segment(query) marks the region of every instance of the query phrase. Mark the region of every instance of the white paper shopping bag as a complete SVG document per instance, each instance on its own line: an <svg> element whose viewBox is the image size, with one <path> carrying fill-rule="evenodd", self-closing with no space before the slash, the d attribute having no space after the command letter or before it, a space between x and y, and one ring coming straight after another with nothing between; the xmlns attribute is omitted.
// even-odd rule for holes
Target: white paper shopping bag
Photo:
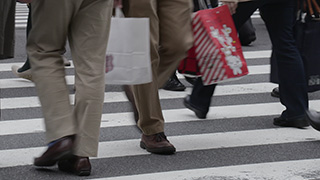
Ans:
<svg viewBox="0 0 320 180"><path fill-rule="evenodd" d="M117 18L112 18L106 58L106 84L116 84L123 85L142 84L147 83L152 81L152 76L150 56L150 45L149 18Z"/></svg>

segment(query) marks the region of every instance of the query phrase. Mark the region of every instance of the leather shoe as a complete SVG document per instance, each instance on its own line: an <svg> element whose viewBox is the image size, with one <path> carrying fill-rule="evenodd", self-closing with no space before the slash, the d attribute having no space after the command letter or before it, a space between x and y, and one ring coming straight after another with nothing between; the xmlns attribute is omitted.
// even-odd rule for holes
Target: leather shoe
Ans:
<svg viewBox="0 0 320 180"><path fill-rule="evenodd" d="M277 87L273 89L271 93L271 96L278 98L280 98L279 88Z"/></svg>
<svg viewBox="0 0 320 180"><path fill-rule="evenodd" d="M310 111L306 111L307 117L308 120L311 126L315 129L319 131L320 131L320 114L317 112L313 110L308 110Z"/></svg>
<svg viewBox="0 0 320 180"><path fill-rule="evenodd" d="M190 96L188 95L189 96L185 97L183 102L185 106L186 107L194 112L199 119L205 119L207 114L207 112L201 110L194 105L190 102Z"/></svg>
<svg viewBox="0 0 320 180"><path fill-rule="evenodd" d="M295 118L287 119L280 116L281 117L275 118L274 119L273 124L277 126L288 127L304 128L309 126L309 122L308 122L306 117L304 116L305 117Z"/></svg>
<svg viewBox="0 0 320 180"><path fill-rule="evenodd" d="M145 135L143 134L141 139L140 146L141 148L145 149L149 152L157 154L174 154L176 150L174 146L167 140L167 138L163 132L152 135Z"/></svg>
<svg viewBox="0 0 320 180"><path fill-rule="evenodd" d="M58 163L58 167L61 171L73 173L79 176L89 176L91 173L91 164L88 157L84 157L74 156L73 157L69 159L61 160Z"/></svg>
<svg viewBox="0 0 320 180"><path fill-rule="evenodd" d="M55 165L57 161L70 157L72 154L72 150L73 146L74 136L67 136L57 140L53 145L49 146L47 150L40 157L36 158L35 157L34 164L36 166L51 166Z"/></svg>
<svg viewBox="0 0 320 180"><path fill-rule="evenodd" d="M173 76L169 78L169 79L165 84L163 87L163 89L171 91L184 91L186 88L179 80L175 74Z"/></svg>

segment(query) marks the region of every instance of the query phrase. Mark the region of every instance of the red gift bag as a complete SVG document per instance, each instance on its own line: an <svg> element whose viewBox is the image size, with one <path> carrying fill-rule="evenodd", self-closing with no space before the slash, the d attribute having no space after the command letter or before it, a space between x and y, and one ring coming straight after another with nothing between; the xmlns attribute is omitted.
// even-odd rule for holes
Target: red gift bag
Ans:
<svg viewBox="0 0 320 180"><path fill-rule="evenodd" d="M193 61L197 62L199 72L194 72L195 75L200 74L204 85L208 85L231 80L237 79L248 74L248 70L246 62L243 55L241 46L233 20L229 11L228 7L226 5L215 8L197 11L194 15L192 22L194 37L194 47L189 50L188 57L181 62L178 70L183 74L187 71L185 67L189 66L189 70L198 68L191 68L192 64L187 62Z"/></svg>
<svg viewBox="0 0 320 180"><path fill-rule="evenodd" d="M183 59L180 63L179 68L178 66L178 71L180 74L184 74L185 76L192 77L199 77L200 75L200 70L197 64L198 62L195 55L195 47L193 47L188 51L188 55L187 58Z"/></svg>

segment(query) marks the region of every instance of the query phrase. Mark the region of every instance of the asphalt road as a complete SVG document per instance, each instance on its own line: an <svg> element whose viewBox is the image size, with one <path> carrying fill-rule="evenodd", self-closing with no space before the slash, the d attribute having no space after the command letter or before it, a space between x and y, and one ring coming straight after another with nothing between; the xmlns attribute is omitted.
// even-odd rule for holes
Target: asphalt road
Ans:
<svg viewBox="0 0 320 180"><path fill-rule="evenodd" d="M25 179L92 179L98 178L111 179L141 179L212 180L239 180L256 179L281 180L320 179L320 133L310 128L303 129L285 128L278 128L272 124L273 118L278 116L283 109L278 99L270 96L270 92L277 85L269 83L269 57L271 46L264 24L260 18L254 18L253 23L256 29L257 39L251 46L243 47L249 68L250 74L240 80L219 84L213 98L208 118L204 120L197 119L193 113L184 107L182 101L185 96L190 93L191 87L181 75L181 80L187 87L186 92L159 91L166 123L165 131L169 139L177 147L177 154L169 156L164 156L150 154L139 148L139 140L141 135L133 122L129 104L124 96L120 86L106 86L106 93L101 130L99 156L91 160L93 168L92 175L88 177L79 177L69 174L59 172L56 166L46 169L35 168L32 164L32 159L42 153L45 145L42 115L36 92L32 83L15 77L9 68L15 64L21 65L25 59L25 28L16 28L16 55L14 59L0 61L0 102L1 108L0 131L0 180ZM320 109L320 96L319 92L309 94L311 108ZM67 75L72 78L74 67L66 68ZM71 80L69 84L70 94L74 94ZM71 59L69 49L65 57Z"/></svg>

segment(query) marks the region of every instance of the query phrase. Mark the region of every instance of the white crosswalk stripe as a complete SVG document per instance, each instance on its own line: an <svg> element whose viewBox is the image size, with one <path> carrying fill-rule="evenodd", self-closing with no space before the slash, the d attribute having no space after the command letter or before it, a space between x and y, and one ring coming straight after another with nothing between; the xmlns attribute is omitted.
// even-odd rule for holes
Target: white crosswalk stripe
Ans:
<svg viewBox="0 0 320 180"><path fill-rule="evenodd" d="M215 133L196 135L173 136L169 138L173 144L175 144L178 152L224 148L239 147L261 145L267 144L265 145L284 143L302 142L311 141L320 137L320 135L312 129L304 130L298 130L290 128L284 128L280 129L256 130L220 133ZM99 145L99 151L98 158L108 158L130 156L146 155L150 154L138 147L140 139L134 139L128 140L102 142ZM38 147L36 148L27 148L10 150L1 150L0 155L3 161L0 165L0 168L14 166L25 165L32 164L33 157L39 156L46 149L43 147ZM191 144L187 142L192 142Z"/></svg>
<svg viewBox="0 0 320 180"><path fill-rule="evenodd" d="M206 119L198 119L193 112L185 108L182 103L183 98L192 91L192 87L188 84L186 91L180 92L167 91L160 89L159 94L164 117L166 121L166 131L168 138L177 148L177 154L170 156L162 156L152 155L139 147L140 135L132 118L132 113L128 110L129 104L124 94L119 86L111 86L105 93L105 107L102 117L98 158L92 158L93 174L87 179L111 180L197 180L272 179L288 179L293 180L320 179L320 156L319 147L320 133L310 127L304 129L286 128L279 128L272 125L272 119L280 114L284 109L278 99L270 97L271 90L278 86L269 82L270 69L269 60L271 50L247 50L243 53L248 61L249 75L239 80L218 85L212 98L217 104L211 105L209 112ZM0 62L0 175L0 179L79 179L71 174L60 174L55 166L47 171L31 171L34 157L39 156L45 149L44 133L45 129L40 107L41 107L32 82L17 78L11 73L11 65L23 65L22 60L18 62ZM26 18L28 10L25 4L17 4L16 28L26 27ZM310 94L310 108L320 110L320 93ZM74 74L69 72L66 78L68 85L73 86L74 82ZM74 103L74 93L70 93L70 102ZM184 76L179 74L178 78L186 84ZM67 67L67 71L72 71L74 67ZM258 10L253 16L259 16Z"/></svg>
<svg viewBox="0 0 320 180"><path fill-rule="evenodd" d="M289 161L268 163L252 164L247 165L231 166L223 167L209 168L186 170L165 172L148 174L144 174L131 176L126 176L107 178L100 178L94 180L169 180L167 179L178 180L182 179L185 180L193 180L198 179L205 180L236 179L243 179L247 180L251 179L260 180L271 179L269 180L279 179L283 180L287 179L294 180L320 179L320 175L315 173L311 174L300 167L307 167L312 172L318 172L320 161L320 159L315 159L313 160ZM311 177L313 178L306 178Z"/></svg>

